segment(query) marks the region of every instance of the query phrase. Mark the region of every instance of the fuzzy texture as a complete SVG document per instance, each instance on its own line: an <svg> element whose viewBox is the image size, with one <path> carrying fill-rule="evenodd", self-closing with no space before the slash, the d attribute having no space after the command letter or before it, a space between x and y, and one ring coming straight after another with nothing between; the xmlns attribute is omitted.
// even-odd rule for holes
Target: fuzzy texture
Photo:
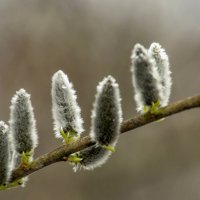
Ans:
<svg viewBox="0 0 200 200"><path fill-rule="evenodd" d="M121 101L119 89L118 85L115 80L112 76L107 76L109 77L104 78L102 82L101 81L97 87L97 92L93 110L91 118L92 118L91 132L90 135L92 140L96 141L96 145L95 145L77 153L78 157L82 158L79 164L75 164L74 170L76 171L79 167L87 170L91 170L104 164L108 159L111 154L112 153L102 146L110 146L115 147L119 136L120 130L120 125L122 121L122 116Z"/></svg>
<svg viewBox="0 0 200 200"><path fill-rule="evenodd" d="M74 166L74 171L77 171L79 169L92 170L97 167L101 167L108 159L111 154L111 152L106 150L106 149L98 145L93 145L95 146L88 147L88 148L83 150L78 153L77 152L77 156L82 158L83 159L79 163Z"/></svg>
<svg viewBox="0 0 200 200"><path fill-rule="evenodd" d="M155 61L157 69L161 79L162 88L163 98L162 103L163 101L163 106L165 106L168 104L170 95L171 93L171 89L172 83L170 67L169 63L169 59L165 51L161 46L159 43L152 43L148 51L149 55L153 57Z"/></svg>
<svg viewBox="0 0 200 200"><path fill-rule="evenodd" d="M84 131L83 126L83 121L81 117L81 112L80 108L77 103L77 98L75 90L73 89L73 85L69 81L67 75L63 73L64 72L60 70L54 74L52 78L52 111L53 115L54 123L55 136L58 138L61 138L60 132L62 128L66 134L69 131L74 131L76 136L76 134L78 134L82 133Z"/></svg>
<svg viewBox="0 0 200 200"><path fill-rule="evenodd" d="M155 61L148 55L147 51L142 45L138 44L136 44L134 48L131 56L132 64L131 68L132 74L133 85L135 90L135 99L137 107L137 111L141 112L142 114L144 111L144 106L151 106L153 102L154 103L160 101L160 105L163 106L162 98L163 100L162 87L161 80L157 69L155 65Z"/></svg>
<svg viewBox="0 0 200 200"><path fill-rule="evenodd" d="M11 172L16 168L17 158L17 154L14 141L11 134L10 135L10 131L8 131L8 136L9 152L9 162L8 160L9 164L9 171ZM9 176L8 183L10 178ZM11 173L10 174L11 176Z"/></svg>
<svg viewBox="0 0 200 200"><path fill-rule="evenodd" d="M2 184L6 184L9 180L11 173L12 168L11 157L9 146L8 130L8 126L2 121L0 121L0 185Z"/></svg>
<svg viewBox="0 0 200 200"><path fill-rule="evenodd" d="M120 130L120 125L122 121L122 116L121 101L119 87L115 80L112 76L107 76L109 77L104 78L102 82L101 81L97 87L97 92L93 110L91 118L92 118L91 132L90 134L91 138L99 144L102 145L114 145L116 142L119 136Z"/></svg>
<svg viewBox="0 0 200 200"><path fill-rule="evenodd" d="M9 120L10 128L10 135L11 133L15 143L16 152L20 154L23 152L33 152L36 147L37 147L38 143L38 138L36 128L36 123L33 111L33 108L31 104L30 95L23 89L19 89L14 96L11 101L10 112L10 122Z"/></svg>

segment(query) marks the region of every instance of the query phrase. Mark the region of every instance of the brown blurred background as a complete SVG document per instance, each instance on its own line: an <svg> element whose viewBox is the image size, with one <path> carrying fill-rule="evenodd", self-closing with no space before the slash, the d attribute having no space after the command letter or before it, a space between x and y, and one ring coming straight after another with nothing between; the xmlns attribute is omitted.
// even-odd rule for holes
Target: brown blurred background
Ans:
<svg viewBox="0 0 200 200"><path fill-rule="evenodd" d="M130 71L130 54L134 44L139 42L147 47L153 42L159 42L166 50L170 59L173 78L173 84L171 102L196 94L200 92L200 1L196 0L148 0L144 1L134 0L48 0L0 0L0 119L8 122L10 100L17 89L24 88L32 95L32 102L35 112L40 140L40 144L36 151L36 156L46 153L61 144L60 140L55 139L52 132L51 99L50 93L51 77L58 69L62 69L69 77L78 93L78 101L82 109L82 115L85 121L85 128L89 131L90 121L90 115L97 84L105 75L112 74L120 84L124 115L124 120L136 115ZM93 171L82 171L74 173L69 163L59 163L48 167L30 176L30 180L25 189L19 188L0 193L0 200L12 199L17 200L34 200L38 199L47 200L119 200L123 199L130 200L134 199L139 200L195 200L200 199L200 111L196 109L173 116L160 123L153 123L130 132L120 137L116 152L104 166Z"/></svg>

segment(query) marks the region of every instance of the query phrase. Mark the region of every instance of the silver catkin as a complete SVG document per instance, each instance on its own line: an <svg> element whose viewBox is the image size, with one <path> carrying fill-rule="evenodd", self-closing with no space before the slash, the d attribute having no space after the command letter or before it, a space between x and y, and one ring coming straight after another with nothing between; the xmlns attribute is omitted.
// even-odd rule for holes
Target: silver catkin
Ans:
<svg viewBox="0 0 200 200"><path fill-rule="evenodd" d="M12 134L14 140L16 151L20 154L24 152L26 153L29 152L33 152L36 147L37 147L38 143L38 137L36 129L36 123L33 111L33 108L31 104L30 95L23 89L19 89L14 96L11 101L10 112L10 118L9 122L10 128L10 134Z"/></svg>
<svg viewBox="0 0 200 200"><path fill-rule="evenodd" d="M122 121L122 115L121 102L120 93L118 85L115 80L112 76L107 76L109 77L104 78L102 82L101 81L97 87L97 92L93 110L91 118L92 122L90 135L92 140L96 141L96 145L95 145L84 150L79 152L77 155L82 158L82 159L78 165L75 165L74 170L76 171L79 167L85 169L90 170L99 167L105 163L108 159L111 154L112 153L102 146L109 146L115 147L119 136L120 130L120 125Z"/></svg>
<svg viewBox="0 0 200 200"><path fill-rule="evenodd" d="M1 184L5 184L9 181L14 164L14 158L12 155L11 151L14 152L13 146L14 145L10 143L8 127L3 121L0 121L0 186Z"/></svg>
<svg viewBox="0 0 200 200"><path fill-rule="evenodd" d="M53 75L52 80L52 92L51 90L52 98L52 112L54 121L54 125L55 135L57 138L61 138L60 132L61 128L65 131L63 132L73 131L76 133L74 134L79 134L83 132L84 131L83 126L83 121L81 117L81 112L80 108L77 103L77 98L75 90L73 89L73 85L69 81L67 76L63 71L59 70Z"/></svg>
<svg viewBox="0 0 200 200"><path fill-rule="evenodd" d="M122 116L121 101L119 87L115 80L112 76L108 76L101 81L97 87L97 92L96 97L93 108L91 119L91 131L90 135L92 139L101 145L110 145L115 144L119 136L120 128L120 124L122 121Z"/></svg>
<svg viewBox="0 0 200 200"><path fill-rule="evenodd" d="M160 75L162 86L163 99L160 101L162 101L162 105L165 106L168 104L170 95L171 93L171 89L172 83L170 67L168 55L166 54L165 49L163 49L159 43L152 43L148 51L149 55L154 58L159 75Z"/></svg>
<svg viewBox="0 0 200 200"><path fill-rule="evenodd" d="M95 169L97 167L101 167L109 158L111 154L112 153L101 146L99 145L95 145L90 147L89 147L77 153L77 157L78 156L82 159L79 164L75 165L73 169L76 171L80 168L80 169L91 170Z"/></svg>
<svg viewBox="0 0 200 200"><path fill-rule="evenodd" d="M135 99L137 107L137 111L141 112L142 114L144 111L144 106L151 106L152 104L157 102L163 99L161 80L157 69L155 65L155 61L148 55L147 51L142 45L138 44L136 44L133 49L131 57L132 63L131 69L132 73L132 78L133 84L135 91Z"/></svg>

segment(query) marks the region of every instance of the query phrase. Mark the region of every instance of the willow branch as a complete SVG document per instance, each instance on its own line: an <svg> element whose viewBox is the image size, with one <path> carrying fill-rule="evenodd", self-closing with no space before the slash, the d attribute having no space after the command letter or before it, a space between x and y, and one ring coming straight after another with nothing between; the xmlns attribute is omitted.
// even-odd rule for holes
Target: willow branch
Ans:
<svg viewBox="0 0 200 200"><path fill-rule="evenodd" d="M84 136L86 137L81 138L77 141L69 145L63 145L57 148L52 151L41 156L35 159L30 165L31 166L21 166L14 170L13 172L11 181L15 181L30 174L43 168L51 164L62 161L66 161L68 156L73 153L77 152L95 144L95 142L91 141L90 137L88 136ZM165 118L169 116L186 110L198 107L200 107L200 95L190 97L183 100L178 101L167 106L163 108L161 108L157 114L152 114L148 113L144 115L137 116L133 118L124 121L121 125L121 134L145 125L163 118Z"/></svg>

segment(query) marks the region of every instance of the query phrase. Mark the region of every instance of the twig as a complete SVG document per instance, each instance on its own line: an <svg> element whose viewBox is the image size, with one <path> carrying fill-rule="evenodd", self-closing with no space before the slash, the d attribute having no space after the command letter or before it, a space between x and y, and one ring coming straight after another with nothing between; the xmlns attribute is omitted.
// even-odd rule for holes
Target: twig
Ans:
<svg viewBox="0 0 200 200"><path fill-rule="evenodd" d="M43 168L51 164L62 161L66 161L68 156L73 153L77 152L95 144L95 142L91 141L90 137L86 135L86 137L81 138L77 141L69 145L63 145L57 148L52 151L37 158L29 165L31 166L25 167L21 166L14 170L12 176L11 181L15 181L30 174ZM148 113L144 115L137 116L133 118L124 121L121 125L121 133L124 133L137 128L158 120L169 116L186 110L198 107L200 107L200 95L190 97L183 100L178 101L158 110L159 112L156 114L152 114Z"/></svg>

